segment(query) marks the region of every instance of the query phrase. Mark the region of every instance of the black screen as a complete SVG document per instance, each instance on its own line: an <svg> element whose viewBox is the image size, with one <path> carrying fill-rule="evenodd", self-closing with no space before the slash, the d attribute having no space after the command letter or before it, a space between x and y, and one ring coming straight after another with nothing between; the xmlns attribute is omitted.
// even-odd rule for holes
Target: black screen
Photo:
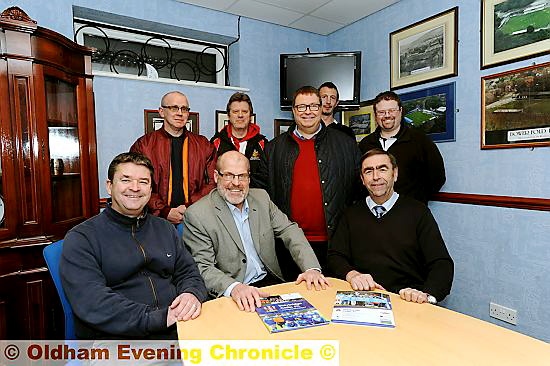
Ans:
<svg viewBox="0 0 550 366"><path fill-rule="evenodd" d="M323 83L327 81L331 81L337 86L339 93L340 105L344 107L347 106L358 106L359 104L361 59L360 61L360 52L350 52L348 53L320 53L298 54L285 54L281 55L281 107L290 107L292 102L292 97L295 91L302 86L309 85L314 87L318 87Z"/></svg>

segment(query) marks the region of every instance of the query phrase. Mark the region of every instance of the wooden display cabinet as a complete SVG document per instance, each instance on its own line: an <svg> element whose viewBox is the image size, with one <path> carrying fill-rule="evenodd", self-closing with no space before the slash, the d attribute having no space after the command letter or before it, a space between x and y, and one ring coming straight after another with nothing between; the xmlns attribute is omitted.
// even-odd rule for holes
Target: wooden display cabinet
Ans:
<svg viewBox="0 0 550 366"><path fill-rule="evenodd" d="M59 300L42 256L44 246L63 238L70 228L99 212L98 182L94 109L91 68L91 50L79 45L59 34L41 27L18 7L10 7L0 14L0 255L0 338L5 339L63 339L64 323Z"/></svg>

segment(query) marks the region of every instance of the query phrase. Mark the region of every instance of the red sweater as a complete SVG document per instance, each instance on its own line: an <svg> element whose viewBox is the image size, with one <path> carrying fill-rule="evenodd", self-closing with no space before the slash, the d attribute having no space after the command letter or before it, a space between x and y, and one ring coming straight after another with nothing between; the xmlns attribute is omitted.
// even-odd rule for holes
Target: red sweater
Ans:
<svg viewBox="0 0 550 366"><path fill-rule="evenodd" d="M299 146L299 154L295 162L292 177L291 198L290 203L291 215L291 219L296 222L303 230L307 239L311 242L327 241L328 237L323 204L323 199L318 168L316 155L314 147L315 139L303 140L293 135Z"/></svg>

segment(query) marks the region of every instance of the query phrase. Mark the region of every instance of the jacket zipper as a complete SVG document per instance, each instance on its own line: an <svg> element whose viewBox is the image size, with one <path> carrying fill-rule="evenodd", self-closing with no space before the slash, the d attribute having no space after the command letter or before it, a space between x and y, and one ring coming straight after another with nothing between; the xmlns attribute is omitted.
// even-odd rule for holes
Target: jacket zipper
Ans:
<svg viewBox="0 0 550 366"><path fill-rule="evenodd" d="M144 274L147 278L151 287L154 299L155 309L159 309L159 303L157 294L156 289L153 282L151 278L148 274ZM135 227L133 224L132 229L132 237L137 244L144 258L145 262L147 261L147 257L143 247L140 242L139 242L135 236Z"/></svg>

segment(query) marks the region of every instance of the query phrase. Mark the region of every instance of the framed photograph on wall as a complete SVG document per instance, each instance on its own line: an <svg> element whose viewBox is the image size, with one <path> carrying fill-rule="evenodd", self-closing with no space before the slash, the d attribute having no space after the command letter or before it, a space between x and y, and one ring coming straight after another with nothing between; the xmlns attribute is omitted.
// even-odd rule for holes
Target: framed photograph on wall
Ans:
<svg viewBox="0 0 550 366"><path fill-rule="evenodd" d="M369 100L360 103L360 108L357 110L347 110L342 112L342 123L350 127L353 131L355 135L357 142L361 141L364 137L373 132L376 128L376 123L373 106L373 100Z"/></svg>
<svg viewBox="0 0 550 366"><path fill-rule="evenodd" d="M423 130L434 142L455 141L455 82L411 92L405 93L399 95L402 102L403 112L403 118L405 122L414 127Z"/></svg>
<svg viewBox="0 0 550 366"><path fill-rule="evenodd" d="M482 77L481 144L481 149L546 146L550 145L550 77L550 62L535 65L492 75Z"/></svg>
<svg viewBox="0 0 550 366"><path fill-rule="evenodd" d="M145 134L159 129L163 127L164 120L159 114L158 110L149 109L145 109L144 114ZM194 133L199 133L199 112L189 112L188 120L186 125L186 129Z"/></svg>
<svg viewBox="0 0 550 366"><path fill-rule="evenodd" d="M216 118L215 116L216 125L215 127L217 132L221 131L228 123L229 125L229 117L226 111L224 110L216 110ZM256 123L256 117L255 119L256 114L252 114L251 119L251 123Z"/></svg>
<svg viewBox="0 0 550 366"><path fill-rule="evenodd" d="M528 1L496 0L482 0L481 21L481 68L488 68L539 55L550 53L550 2L538 0Z"/></svg>
<svg viewBox="0 0 550 366"><path fill-rule="evenodd" d="M458 75L457 36L458 32L458 6L449 10L425 19L406 27L390 33L390 84L391 90Z"/></svg>
<svg viewBox="0 0 550 366"><path fill-rule="evenodd" d="M285 132L288 131L289 127L294 123L294 120L290 119L275 119L274 122L274 137L276 137Z"/></svg>

